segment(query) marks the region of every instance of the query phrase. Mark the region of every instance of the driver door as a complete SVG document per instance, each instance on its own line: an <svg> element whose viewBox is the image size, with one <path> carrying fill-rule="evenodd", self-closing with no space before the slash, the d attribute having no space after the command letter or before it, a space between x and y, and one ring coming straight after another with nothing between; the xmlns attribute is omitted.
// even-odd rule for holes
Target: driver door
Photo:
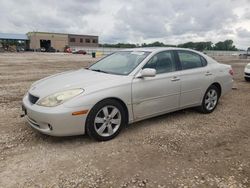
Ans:
<svg viewBox="0 0 250 188"><path fill-rule="evenodd" d="M144 67L145 68L152 68L156 69L156 76L154 77L134 78L132 85L132 99L134 116L135 120L138 120L164 113L171 111L177 110L179 107L180 91L180 75L178 70L177 72L177 66L175 60L174 55L172 51L165 51L154 55Z"/></svg>

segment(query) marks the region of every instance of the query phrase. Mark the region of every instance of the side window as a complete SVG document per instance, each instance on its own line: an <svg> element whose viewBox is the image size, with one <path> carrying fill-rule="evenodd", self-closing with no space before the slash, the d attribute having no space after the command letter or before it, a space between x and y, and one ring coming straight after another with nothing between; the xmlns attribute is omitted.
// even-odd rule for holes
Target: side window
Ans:
<svg viewBox="0 0 250 188"><path fill-rule="evenodd" d="M206 66L207 63L205 59L199 55L192 52L186 51L178 51L178 54L181 65L183 70L197 68L201 67Z"/></svg>
<svg viewBox="0 0 250 188"><path fill-rule="evenodd" d="M143 68L152 68L156 69L157 74L171 72L176 71L176 66L173 55L171 51L164 51L166 52L161 52L152 57L148 62Z"/></svg>

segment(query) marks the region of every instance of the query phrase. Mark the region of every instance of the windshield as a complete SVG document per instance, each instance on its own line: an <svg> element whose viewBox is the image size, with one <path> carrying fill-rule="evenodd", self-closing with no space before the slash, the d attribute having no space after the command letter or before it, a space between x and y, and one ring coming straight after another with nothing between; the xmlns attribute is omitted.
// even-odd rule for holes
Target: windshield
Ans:
<svg viewBox="0 0 250 188"><path fill-rule="evenodd" d="M115 74L123 75L127 75L131 72L148 56L149 52L137 51L119 51L121 52L116 52L102 59L96 63L92 65L89 69L95 71L108 73Z"/></svg>

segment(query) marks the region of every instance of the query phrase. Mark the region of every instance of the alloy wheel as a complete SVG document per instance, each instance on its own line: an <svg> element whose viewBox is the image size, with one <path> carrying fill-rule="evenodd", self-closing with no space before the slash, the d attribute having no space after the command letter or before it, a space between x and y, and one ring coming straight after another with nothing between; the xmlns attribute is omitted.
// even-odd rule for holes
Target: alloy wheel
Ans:
<svg viewBox="0 0 250 188"><path fill-rule="evenodd" d="M105 106L99 110L95 117L94 122L94 127L97 134L103 137L106 137L111 136L116 133L116 132L119 128L121 124L121 113L117 107L113 106Z"/></svg>
<svg viewBox="0 0 250 188"><path fill-rule="evenodd" d="M216 106L218 99L218 95L216 90L214 89L210 89L207 93L205 100L205 103L206 109L210 111L214 109Z"/></svg>

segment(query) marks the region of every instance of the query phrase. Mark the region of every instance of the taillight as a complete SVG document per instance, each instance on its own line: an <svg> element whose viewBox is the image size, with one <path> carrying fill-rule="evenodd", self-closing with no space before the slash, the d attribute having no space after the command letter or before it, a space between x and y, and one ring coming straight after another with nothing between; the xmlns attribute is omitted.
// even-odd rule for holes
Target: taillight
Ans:
<svg viewBox="0 0 250 188"><path fill-rule="evenodd" d="M230 69L229 72L229 73L232 77L234 74L233 69Z"/></svg>

